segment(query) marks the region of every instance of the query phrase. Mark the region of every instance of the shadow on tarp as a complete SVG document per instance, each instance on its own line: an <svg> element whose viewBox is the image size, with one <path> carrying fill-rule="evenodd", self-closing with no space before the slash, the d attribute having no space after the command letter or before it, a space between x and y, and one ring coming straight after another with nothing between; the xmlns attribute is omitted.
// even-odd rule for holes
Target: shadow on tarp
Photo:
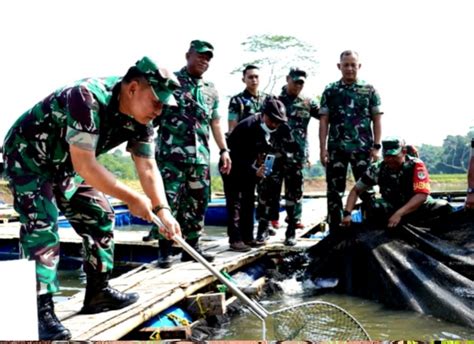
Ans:
<svg viewBox="0 0 474 344"><path fill-rule="evenodd" d="M310 263L306 273L311 280L320 277L334 277L340 279L336 291L342 293L376 300L390 307L408 309L424 314L431 315L458 324L474 328L474 211L459 211L422 227L406 224L393 229L385 229L371 228L366 225L358 224L337 233L332 233L309 251Z"/></svg>

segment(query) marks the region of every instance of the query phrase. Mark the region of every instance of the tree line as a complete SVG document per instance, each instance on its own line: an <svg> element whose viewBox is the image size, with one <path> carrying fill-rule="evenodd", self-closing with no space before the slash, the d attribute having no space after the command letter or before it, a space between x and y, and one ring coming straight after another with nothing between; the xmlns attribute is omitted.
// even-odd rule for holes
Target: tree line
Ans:
<svg viewBox="0 0 474 344"><path fill-rule="evenodd" d="M442 146L423 144L417 148L419 153L420 159L424 160L430 174L463 174L467 173L468 166L470 155L470 144L471 140L474 136L474 127L465 135L448 135L443 141ZM113 152L101 155L98 160L110 171L118 178L128 180L133 180L138 178L129 154L125 154L119 148ZM312 178L324 176L324 170L319 161L304 170L305 178L311 179ZM217 163L211 163L211 171L213 177L219 177Z"/></svg>

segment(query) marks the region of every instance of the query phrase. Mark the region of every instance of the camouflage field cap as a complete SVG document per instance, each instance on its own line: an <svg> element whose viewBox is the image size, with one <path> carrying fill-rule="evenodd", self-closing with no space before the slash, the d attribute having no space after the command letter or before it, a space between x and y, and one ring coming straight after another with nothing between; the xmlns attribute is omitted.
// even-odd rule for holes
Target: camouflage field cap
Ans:
<svg viewBox="0 0 474 344"><path fill-rule="evenodd" d="M405 146L405 141L402 139L398 137L388 137L383 140L382 141L383 152L383 156L389 156L398 155L402 150Z"/></svg>
<svg viewBox="0 0 474 344"><path fill-rule="evenodd" d="M195 51L199 53L207 53L212 57L213 57L213 53L214 47L209 43L205 41L199 40L193 40L192 42L191 40L189 51Z"/></svg>
<svg viewBox="0 0 474 344"><path fill-rule="evenodd" d="M173 91L180 87L180 84L175 75L166 69L158 67L155 62L146 56L135 63L136 68L142 73L149 83L156 98L164 104L175 106L177 105L176 100L173 95Z"/></svg>
<svg viewBox="0 0 474 344"><path fill-rule="evenodd" d="M270 117L273 121L280 122L287 122L286 110L285 106L281 101L274 97L270 97L265 103L262 112Z"/></svg>
<svg viewBox="0 0 474 344"><path fill-rule="evenodd" d="M301 81L305 82L307 77L307 73L305 71L298 68L291 68L289 74L293 81Z"/></svg>

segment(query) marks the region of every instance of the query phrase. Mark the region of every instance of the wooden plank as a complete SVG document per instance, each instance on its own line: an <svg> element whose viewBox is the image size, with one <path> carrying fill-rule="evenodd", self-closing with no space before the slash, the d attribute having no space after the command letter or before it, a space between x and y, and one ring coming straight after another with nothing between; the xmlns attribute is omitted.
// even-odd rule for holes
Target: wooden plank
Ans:
<svg viewBox="0 0 474 344"><path fill-rule="evenodd" d="M84 292L78 293L67 301L56 304L56 312L65 326L71 330L74 340L118 340L147 320L187 297L214 283L216 279L207 269L197 262L180 262L180 255L175 255L173 259L173 265L168 269L159 269L155 263L148 263L134 269L110 281L111 285L122 291L139 293L140 299L134 304L124 309L91 315L81 315L77 313L82 306ZM217 254L214 264L216 269L231 272L256 261L267 254L269 250L301 249L315 244L318 240L304 239L298 239L296 248L288 248L283 245L285 229L284 224L275 237L271 237L267 245L244 253L230 251L227 236L213 241L201 240L203 249ZM304 205L303 218L306 228L296 233L298 238L310 230L325 216L325 199L315 199L308 204ZM122 230L115 230L116 246L126 243L139 247L144 245L156 246L156 242L144 243L141 239L145 232L135 231L125 234L121 234ZM19 231L19 224L0 225L0 237L17 238ZM72 229L60 229L61 242L73 242L82 243L80 238Z"/></svg>
<svg viewBox="0 0 474 344"><path fill-rule="evenodd" d="M214 315L222 315L226 313L225 294L223 293L210 293L204 294L198 293L200 294L188 296L186 299L187 311L195 318L200 318L209 316Z"/></svg>

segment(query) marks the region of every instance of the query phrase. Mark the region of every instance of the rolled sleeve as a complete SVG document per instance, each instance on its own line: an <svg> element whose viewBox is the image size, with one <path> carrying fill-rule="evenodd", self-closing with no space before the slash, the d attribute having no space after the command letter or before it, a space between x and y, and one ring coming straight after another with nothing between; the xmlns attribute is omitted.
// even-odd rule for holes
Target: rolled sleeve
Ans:
<svg viewBox="0 0 474 344"><path fill-rule="evenodd" d="M126 150L132 154L139 157L153 159L155 156L155 144L152 142L147 142L134 140L130 140L127 144Z"/></svg>
<svg viewBox="0 0 474 344"><path fill-rule="evenodd" d="M87 132L80 131L74 128L68 127L66 134L66 140L70 146L72 145L88 151L95 151L98 143L99 137L98 135Z"/></svg>

